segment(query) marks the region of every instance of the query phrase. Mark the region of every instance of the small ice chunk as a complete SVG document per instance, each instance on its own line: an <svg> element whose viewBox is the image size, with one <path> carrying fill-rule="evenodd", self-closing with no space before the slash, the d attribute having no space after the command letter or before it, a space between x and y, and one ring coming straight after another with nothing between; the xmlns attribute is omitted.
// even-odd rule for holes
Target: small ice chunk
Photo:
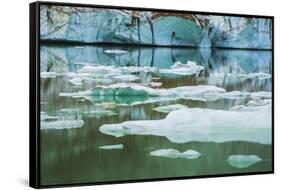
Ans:
<svg viewBox="0 0 281 190"><path fill-rule="evenodd" d="M159 112L168 113L172 111L180 109L187 108L187 106L180 104L171 104L173 105L162 106L154 108L152 109L155 111Z"/></svg>
<svg viewBox="0 0 281 190"><path fill-rule="evenodd" d="M122 144L117 144L113 145L108 145L100 146L99 149L111 150L114 149L123 149L124 147L124 145Z"/></svg>
<svg viewBox="0 0 281 190"><path fill-rule="evenodd" d="M104 52L110 54L121 54L128 53L128 51L117 49L113 49L109 50L105 50Z"/></svg>
<svg viewBox="0 0 281 190"><path fill-rule="evenodd" d="M205 67L196 64L196 63L191 61L187 61L187 64L182 64L181 62L177 62L168 69L160 69L159 72L161 74L168 74L179 75L186 76L195 74L200 71L205 69L203 68Z"/></svg>
<svg viewBox="0 0 281 190"><path fill-rule="evenodd" d="M41 111L40 114L40 119L41 121L50 120L56 120L60 118L57 116L51 116L49 115L45 112Z"/></svg>
<svg viewBox="0 0 281 190"><path fill-rule="evenodd" d="M195 159L201 156L201 153L198 152L194 150L188 150L182 153L179 151L175 149L159 149L161 150L157 150L150 153L151 156L155 156L171 158L182 158L191 159Z"/></svg>
<svg viewBox="0 0 281 190"><path fill-rule="evenodd" d="M259 72L257 73L252 73L244 74L240 74L241 79L256 79L263 80L271 78L271 74Z"/></svg>
<svg viewBox="0 0 281 190"><path fill-rule="evenodd" d="M220 95L220 97L228 99L235 99L233 100L237 99L241 99L246 98L250 96L250 93L246 92L236 91L230 91L232 92L227 92Z"/></svg>
<svg viewBox="0 0 281 190"><path fill-rule="evenodd" d="M61 74L54 72L41 72L40 75L41 78L55 78L57 76L61 75Z"/></svg>
<svg viewBox="0 0 281 190"><path fill-rule="evenodd" d="M137 73L141 72L148 73L156 72L157 68L153 67L143 66L145 67L131 66L125 66L123 67L119 67L122 71L128 73L126 72L131 73Z"/></svg>
<svg viewBox="0 0 281 190"><path fill-rule="evenodd" d="M151 82L149 85L152 87L158 87L162 86L162 83L160 82Z"/></svg>
<svg viewBox="0 0 281 190"><path fill-rule="evenodd" d="M130 82L135 81L139 79L137 76L133 75L117 75L119 76L114 76L113 79L124 82Z"/></svg>
<svg viewBox="0 0 281 190"><path fill-rule="evenodd" d="M81 112L82 116L87 117L94 117L109 116L114 116L118 115L117 113L109 110L102 110L100 111L83 111Z"/></svg>
<svg viewBox="0 0 281 190"><path fill-rule="evenodd" d="M233 167L243 169L241 168L246 168L251 166L257 163L258 162L262 161L262 159L256 155L233 155L229 156L227 160L229 164Z"/></svg>
<svg viewBox="0 0 281 190"><path fill-rule="evenodd" d="M247 106L263 106L269 104L271 104L271 99L258 99L254 100L250 100L247 104Z"/></svg>
<svg viewBox="0 0 281 190"><path fill-rule="evenodd" d="M272 97L272 92L264 91L260 91L258 92L254 92L251 94L251 98L256 100L257 99L271 99Z"/></svg>
<svg viewBox="0 0 281 190"><path fill-rule="evenodd" d="M114 66L105 66L101 65L95 66L91 66L87 65L89 66L85 66L78 71L81 73L88 73L98 75L112 74L113 75L121 75L122 73L122 71L118 68Z"/></svg>
<svg viewBox="0 0 281 190"><path fill-rule="evenodd" d="M73 85L78 86L79 86L83 85L82 81L84 80L81 78L73 78L68 81Z"/></svg>
<svg viewBox="0 0 281 190"><path fill-rule="evenodd" d="M41 121L41 125L40 128L43 129L63 129L78 128L82 127L84 125L84 121L82 120L59 120L57 121L51 121L49 122Z"/></svg>

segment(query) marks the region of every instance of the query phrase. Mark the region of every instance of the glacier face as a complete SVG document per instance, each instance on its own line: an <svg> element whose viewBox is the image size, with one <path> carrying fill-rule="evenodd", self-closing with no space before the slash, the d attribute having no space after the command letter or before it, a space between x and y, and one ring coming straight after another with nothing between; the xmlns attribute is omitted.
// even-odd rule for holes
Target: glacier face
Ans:
<svg viewBox="0 0 281 190"><path fill-rule="evenodd" d="M222 16L187 14L158 12L107 9L85 8L50 6L42 5L40 11L40 39L56 41L54 40L71 41L85 43L115 43L138 44L169 46L213 47L234 48L239 48L272 49L272 23L270 19L262 18L253 18Z"/></svg>

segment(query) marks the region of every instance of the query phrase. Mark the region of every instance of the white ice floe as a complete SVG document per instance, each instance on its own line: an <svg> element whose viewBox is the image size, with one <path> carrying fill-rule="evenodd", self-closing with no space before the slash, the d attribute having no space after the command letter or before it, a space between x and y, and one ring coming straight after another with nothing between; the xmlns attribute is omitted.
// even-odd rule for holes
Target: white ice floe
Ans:
<svg viewBox="0 0 281 190"><path fill-rule="evenodd" d="M162 86L162 83L160 82L150 82L149 85L150 86L153 88L156 88Z"/></svg>
<svg viewBox="0 0 281 190"><path fill-rule="evenodd" d="M257 163L258 162L262 161L262 159L256 155L233 155L229 156L227 160L229 164L233 167L243 169L241 168L246 168L251 166Z"/></svg>
<svg viewBox="0 0 281 190"><path fill-rule="evenodd" d="M226 92L223 88L212 86L203 85L195 86L186 86L167 89L163 88L159 88L155 89L147 86L143 86L138 84L132 83L118 83L114 84L105 86L97 86L91 90L74 92L75 93L60 93L59 96L69 96L75 98L83 98L87 99L91 101L116 101L123 105L128 104L128 105L146 103L165 101L172 100L176 100L181 98L193 100L212 101L216 100L221 97L219 95ZM129 99L131 103L126 103Z"/></svg>
<svg viewBox="0 0 281 190"><path fill-rule="evenodd" d="M85 66L79 70L79 73L85 73L99 75L106 75L104 74L110 75L108 74L117 75L121 75L122 73L121 69L117 68L119 67L113 66L102 66L104 65L93 66L87 65L89 66Z"/></svg>
<svg viewBox="0 0 281 190"><path fill-rule="evenodd" d="M132 82L140 79L138 78L140 77L138 77L134 75L119 75L117 76L113 76L112 78L118 81L127 82Z"/></svg>
<svg viewBox="0 0 281 190"><path fill-rule="evenodd" d="M55 77L63 75L62 73L50 72L41 72L40 75L41 78L55 78Z"/></svg>
<svg viewBox="0 0 281 190"><path fill-rule="evenodd" d="M148 73L152 73L157 71L157 68L155 67L150 67L146 66L142 67L134 66L122 66L124 67L119 67L119 70L120 68L123 72L128 73L137 73L141 72Z"/></svg>
<svg viewBox="0 0 281 190"><path fill-rule="evenodd" d="M108 124L102 125L99 129L101 133L117 137L121 137L127 135L145 135L166 136L171 142L178 143L183 143L195 141L208 142L214 142L243 141L255 142L265 144L271 144L271 106L269 105L262 109L254 111L243 112L228 110L230 111L196 108L186 108L170 112L165 119L159 120L128 121L117 124Z"/></svg>
<svg viewBox="0 0 281 190"><path fill-rule="evenodd" d="M123 101L135 99L128 104L131 105L137 102L138 104L143 103L156 102L181 99L193 100L206 101L215 101L219 99L237 99L250 98L254 99L269 98L271 97L271 92L252 92L254 93L236 91L228 92L227 93L225 89L214 86L205 85L191 86L184 86L172 88L164 89L166 88L153 88L135 83L117 83L112 85L102 86L97 86L90 90L85 91L81 91L70 93L60 93L59 96L69 96L75 98L84 98L89 100L98 101L108 101L125 100Z"/></svg>
<svg viewBox="0 0 281 190"><path fill-rule="evenodd" d="M271 74L259 72L257 73L247 73L249 74L243 73L237 73L219 72L213 72L212 74L211 72L209 79L217 81L220 80L237 80L241 81L249 79L254 79L263 80L271 78Z"/></svg>
<svg viewBox="0 0 281 190"><path fill-rule="evenodd" d="M40 126L41 129L63 129L78 128L82 127L84 125L84 121L82 120L59 120L57 121L48 121L50 122L45 121L41 121Z"/></svg>
<svg viewBox="0 0 281 190"><path fill-rule="evenodd" d="M263 80L271 78L271 74L259 72L257 73L252 73L244 74L240 74L240 76L239 76L242 80L245 79L256 79Z"/></svg>
<svg viewBox="0 0 281 190"><path fill-rule="evenodd" d="M41 121L50 120L56 120L60 118L57 116L51 116L46 113L47 112L41 111L40 114L40 119Z"/></svg>
<svg viewBox="0 0 281 190"><path fill-rule="evenodd" d="M159 72L161 74L166 74L179 75L186 76L195 74L202 70L204 70L204 67L196 64L196 63L191 61L187 61L187 64L182 64L181 62L177 62L168 69L160 69Z"/></svg>
<svg viewBox="0 0 281 190"><path fill-rule="evenodd" d="M83 84L83 79L81 78L73 78L68 81L73 85L78 86L84 85Z"/></svg>
<svg viewBox="0 0 281 190"><path fill-rule="evenodd" d="M113 50L106 50L103 52L110 54L123 54L128 53L128 51L116 49L111 49Z"/></svg>
<svg viewBox="0 0 281 190"><path fill-rule="evenodd" d="M221 98L230 99L235 99L233 100L238 99L248 98L250 95L251 94L247 92L235 91L230 91L232 92L227 92L220 95Z"/></svg>
<svg viewBox="0 0 281 190"><path fill-rule="evenodd" d="M247 104L247 106L262 106L266 105L271 104L272 100L271 102L271 99L253 99L255 100L250 100Z"/></svg>
<svg viewBox="0 0 281 190"><path fill-rule="evenodd" d="M260 92L255 92L251 93L251 98L254 99L271 99L272 97L272 92L264 91L258 91Z"/></svg>
<svg viewBox="0 0 281 190"><path fill-rule="evenodd" d="M181 152L175 149L159 149L161 150L157 150L152 152L150 152L151 157L152 156L164 157L171 158L182 158L191 159L195 159L201 156L201 153L198 152L194 150L188 150L184 152L181 153Z"/></svg>
<svg viewBox="0 0 281 190"><path fill-rule="evenodd" d="M93 110L91 111L83 111L79 112L81 113L83 117L95 117L110 116L114 116L118 115L117 113L110 110Z"/></svg>
<svg viewBox="0 0 281 190"><path fill-rule="evenodd" d="M124 147L124 145L122 144L117 144L113 145L108 145L100 146L99 149L111 150L114 149L123 149Z"/></svg>
<svg viewBox="0 0 281 190"><path fill-rule="evenodd" d="M159 112L168 113L172 111L181 109L186 108L187 108L187 106L180 104L171 104L173 105L162 106L154 108L152 109L155 111Z"/></svg>

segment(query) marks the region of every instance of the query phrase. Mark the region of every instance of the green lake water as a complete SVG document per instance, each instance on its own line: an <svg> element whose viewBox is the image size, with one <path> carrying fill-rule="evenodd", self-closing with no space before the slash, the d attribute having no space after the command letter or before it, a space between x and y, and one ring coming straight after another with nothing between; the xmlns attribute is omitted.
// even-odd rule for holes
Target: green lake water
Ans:
<svg viewBox="0 0 281 190"><path fill-rule="evenodd" d="M154 112L153 108L172 104L182 104L192 108L203 108L227 110L236 105L245 105L250 99L241 99L237 100L221 99L214 101L186 100L182 99L126 106L112 105L112 102L103 102L102 106L86 99L58 96L62 92L76 92L90 89L98 85L108 85L98 82L88 83L78 86L71 84L65 76L58 76L51 78L41 78L41 111L55 117L72 118L78 118L84 120L84 124L81 128L58 129L41 129L41 184L46 185L112 181L191 176L272 171L272 145L241 141L233 141L220 143L210 142L201 142L173 143L165 137L150 135L129 135L121 137L116 137L104 134L99 131L99 127L105 124L112 124L132 120L156 120L165 118L167 113ZM240 91L245 92L272 91L272 79L253 79L241 81L222 79L218 80L214 79L215 74L222 71L232 72L242 70L246 73L272 73L272 62L271 51L221 50L174 48L150 48L132 47L128 48L103 46L63 46L41 45L41 71L61 73L77 72L86 64L96 64L108 66L112 65L119 66L148 66L163 69L169 67L178 61L182 62L193 61L200 65L204 66L204 70L194 75L181 77L172 75L162 76L151 74L135 74L140 78L136 83L145 84L152 82L163 83L159 88L171 88L181 86L210 85L221 87L229 91ZM198 159L168 158L151 156L150 152L164 148L173 148L182 152L189 149L196 150L202 154ZM227 161L229 155L257 155L263 160L246 168L238 168L231 166ZM86 113L92 110L97 110L101 109L113 111L117 115L92 115ZM124 144L124 149L103 150L98 148L102 145ZM110 54L103 52L107 49L119 49L121 48L129 52L122 54ZM63 108L67 111L60 112ZM205 118L198 118L199 121ZM84 114L79 114L82 110Z"/></svg>

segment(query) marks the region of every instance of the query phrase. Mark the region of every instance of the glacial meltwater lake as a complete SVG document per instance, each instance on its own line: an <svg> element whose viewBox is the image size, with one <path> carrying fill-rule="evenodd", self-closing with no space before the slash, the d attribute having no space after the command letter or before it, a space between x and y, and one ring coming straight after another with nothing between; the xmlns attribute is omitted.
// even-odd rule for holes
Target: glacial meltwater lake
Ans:
<svg viewBox="0 0 281 190"><path fill-rule="evenodd" d="M272 167L271 122L271 98L270 94L272 90L272 51L267 51L197 48L140 47L125 46L59 45L41 44L40 50L41 94L41 142L41 181L42 185L128 180L208 175L271 171ZM199 153L189 157L181 153L189 150L193 150ZM262 122L266 125L261 128L251 127ZM170 114L182 109L186 111L177 114ZM249 155L245 157L230 157L233 155ZM247 118L247 114L252 114L251 119ZM259 118L266 119L259 122ZM186 74L186 70L191 73Z"/></svg>

